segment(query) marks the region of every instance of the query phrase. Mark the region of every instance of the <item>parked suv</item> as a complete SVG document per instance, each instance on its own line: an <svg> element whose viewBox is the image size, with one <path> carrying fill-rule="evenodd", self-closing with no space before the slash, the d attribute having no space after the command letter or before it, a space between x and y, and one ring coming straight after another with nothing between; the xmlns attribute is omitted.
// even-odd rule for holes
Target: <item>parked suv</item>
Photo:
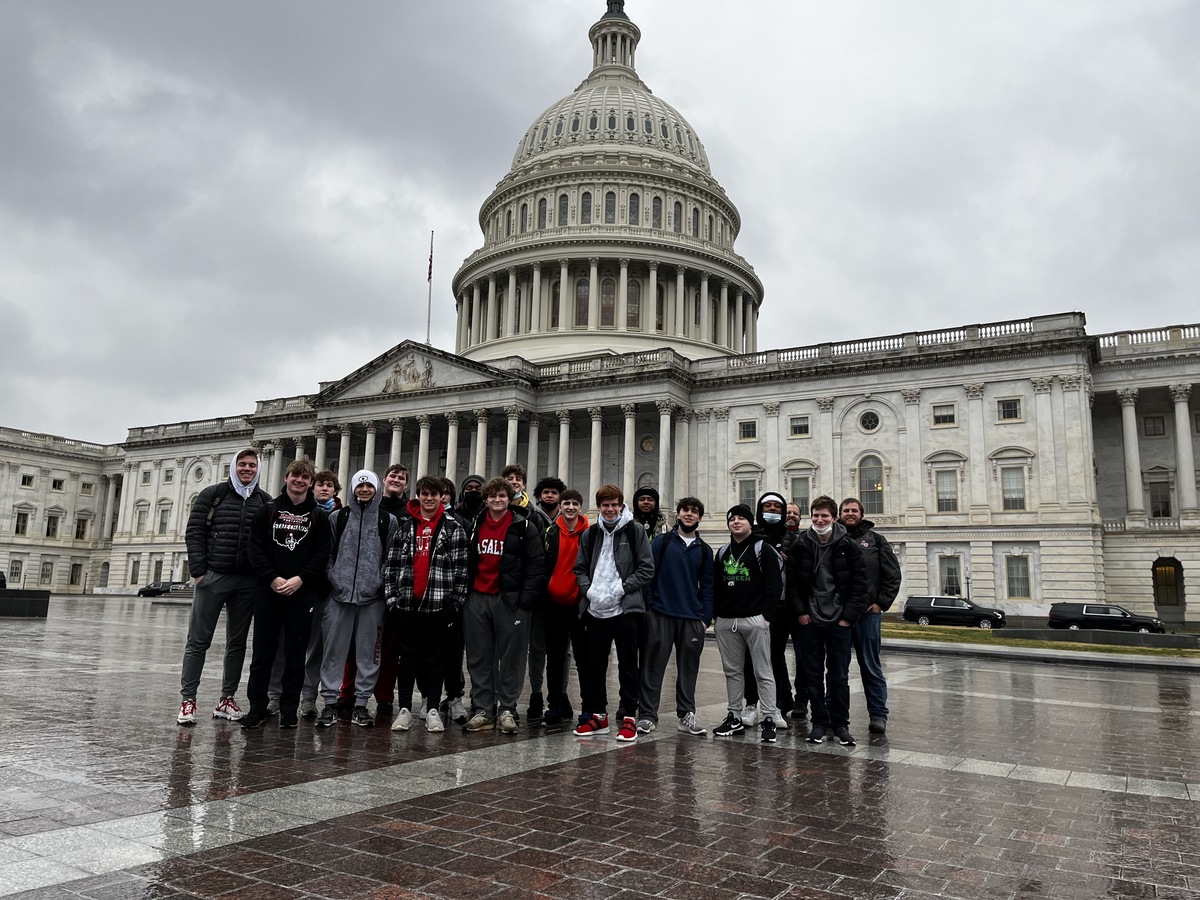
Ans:
<svg viewBox="0 0 1200 900"><path fill-rule="evenodd" d="M1119 630L1146 633L1167 633L1163 622L1157 618L1134 614L1115 604L1103 603L1086 604L1082 603L1056 603L1051 606L1048 624L1050 628Z"/></svg>
<svg viewBox="0 0 1200 900"><path fill-rule="evenodd" d="M153 582L139 589L138 594L139 597L156 597L169 593L174 590L182 590L190 585L185 582L174 582L161 581L157 582Z"/></svg>
<svg viewBox="0 0 1200 900"><path fill-rule="evenodd" d="M1006 621L1004 612L997 609L979 606L966 599L950 596L911 596L906 601L903 616L905 620L915 622L922 625L958 625L975 626L986 629L1003 627Z"/></svg>

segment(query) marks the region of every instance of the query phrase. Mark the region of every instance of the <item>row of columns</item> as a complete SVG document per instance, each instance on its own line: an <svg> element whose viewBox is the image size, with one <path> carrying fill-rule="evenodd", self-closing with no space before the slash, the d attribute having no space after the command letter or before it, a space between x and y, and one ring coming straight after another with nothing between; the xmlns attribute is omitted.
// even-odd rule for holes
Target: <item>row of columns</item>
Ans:
<svg viewBox="0 0 1200 900"><path fill-rule="evenodd" d="M533 262L528 268L508 267L504 309L504 321L500 321L499 273L492 273L465 286L459 298L456 351L460 353L486 342L519 334L564 333L574 329L600 330L600 257L588 258L588 313L586 322L575 322L575 292L570 259L558 258L557 277L542 278L543 262ZM736 353L756 352L758 308L751 293L725 279L716 279L706 271L675 267L673 279L664 279L664 320L662 334L710 342ZM619 259L613 332L657 334L658 262L647 262L648 276L639 282L647 289L640 292L638 325L628 325L630 272L630 258ZM558 323L551 326L554 284L559 286ZM690 304L698 290L700 301L700 320L698 324ZM524 302L520 306L514 301L519 288ZM713 323L713 300L718 305Z"/></svg>
<svg viewBox="0 0 1200 900"><path fill-rule="evenodd" d="M1194 518L1200 515L1198 501L1189 404L1191 384L1173 384L1168 386L1173 405L1176 470L1176 484L1180 518ZM1127 516L1141 518L1146 517L1146 509L1136 410L1139 391L1136 387L1116 391L1121 406L1123 450Z"/></svg>

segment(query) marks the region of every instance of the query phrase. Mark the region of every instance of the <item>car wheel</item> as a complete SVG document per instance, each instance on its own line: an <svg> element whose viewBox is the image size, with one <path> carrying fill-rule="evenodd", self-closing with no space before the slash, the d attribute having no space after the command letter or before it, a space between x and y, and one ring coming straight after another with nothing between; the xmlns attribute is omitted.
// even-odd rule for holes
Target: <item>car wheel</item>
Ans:
<svg viewBox="0 0 1200 900"><path fill-rule="evenodd" d="M978 626L979 628L988 630L992 629L993 625L992 621L989 619L980 619L978 622Z"/></svg>
<svg viewBox="0 0 1200 900"><path fill-rule="evenodd" d="M1076 623L1073 623L1067 626L1069 630L1079 630L1080 626Z"/></svg>
<svg viewBox="0 0 1200 900"><path fill-rule="evenodd" d="M1138 628L1138 633L1150 633L1150 629L1145 626L1143 626Z"/></svg>
<svg viewBox="0 0 1200 900"><path fill-rule="evenodd" d="M931 624L929 617L922 615L917 618L917 623L923 626L927 626Z"/></svg>

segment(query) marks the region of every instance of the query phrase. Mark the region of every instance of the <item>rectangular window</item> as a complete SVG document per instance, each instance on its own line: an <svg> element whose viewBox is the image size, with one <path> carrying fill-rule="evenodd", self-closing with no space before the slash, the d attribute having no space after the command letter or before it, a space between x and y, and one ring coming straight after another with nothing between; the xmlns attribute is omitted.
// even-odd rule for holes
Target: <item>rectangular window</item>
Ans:
<svg viewBox="0 0 1200 900"><path fill-rule="evenodd" d="M958 474L956 470L936 472L937 506L937 512L958 512Z"/></svg>
<svg viewBox="0 0 1200 900"><path fill-rule="evenodd" d="M72 563L70 569L70 573L69 584L76 587L82 583L83 565L80 563Z"/></svg>
<svg viewBox="0 0 1200 900"><path fill-rule="evenodd" d="M933 421L933 425L952 425L956 423L956 408L954 404L946 404L944 405L934 405L932 409Z"/></svg>
<svg viewBox="0 0 1200 900"><path fill-rule="evenodd" d="M52 479L51 490L59 492L64 491L65 487L65 479L58 478Z"/></svg>
<svg viewBox="0 0 1200 900"><path fill-rule="evenodd" d="M753 509L755 508L757 500L757 480L752 478L750 479L740 479L738 482L738 502L746 505Z"/></svg>
<svg viewBox="0 0 1200 900"><path fill-rule="evenodd" d="M1030 599L1030 578L1029 559L1024 556L1009 556L1006 560L1006 570L1007 594L1010 599Z"/></svg>
<svg viewBox="0 0 1200 900"><path fill-rule="evenodd" d="M748 441L757 440L757 423L754 419L747 421L739 421L738 426L738 441Z"/></svg>
<svg viewBox="0 0 1200 900"><path fill-rule="evenodd" d="M153 575L150 581L162 581L163 560L159 559L154 561L153 568Z"/></svg>
<svg viewBox="0 0 1200 900"><path fill-rule="evenodd" d="M159 509L158 535L166 535L169 529L171 512L170 507Z"/></svg>
<svg viewBox="0 0 1200 900"><path fill-rule="evenodd" d="M141 471L141 485L149 485L151 482L151 473L149 470Z"/></svg>
<svg viewBox="0 0 1200 900"><path fill-rule="evenodd" d="M940 593L949 596L961 596L962 590L960 560L958 556L940 557L939 564Z"/></svg>
<svg viewBox="0 0 1200 900"><path fill-rule="evenodd" d="M809 512L809 505L811 501L811 479L807 476L791 477L791 502L796 503L800 508L802 516L807 516Z"/></svg>
<svg viewBox="0 0 1200 900"><path fill-rule="evenodd" d="M46 517L45 536L48 538L57 538L59 529L59 516L54 515L50 515Z"/></svg>
<svg viewBox="0 0 1200 900"><path fill-rule="evenodd" d="M163 483L168 484L173 483L174 469L165 469L163 472Z"/></svg>
<svg viewBox="0 0 1200 900"><path fill-rule="evenodd" d="M77 518L75 530L75 540L85 540L87 536L87 530L88 520L85 518Z"/></svg>
<svg viewBox="0 0 1200 900"><path fill-rule="evenodd" d="M17 512L14 527L14 534L19 536L28 534L29 520L29 514L25 512Z"/></svg>
<svg viewBox="0 0 1200 900"><path fill-rule="evenodd" d="M1004 510L1022 510L1026 509L1025 488L1025 471L1023 467L1006 467L1001 469L1001 481Z"/></svg>
<svg viewBox="0 0 1200 900"><path fill-rule="evenodd" d="M1166 482L1153 482L1148 485L1150 512L1151 518L1168 518L1172 517L1170 484Z"/></svg>
<svg viewBox="0 0 1200 900"><path fill-rule="evenodd" d="M792 416L789 420L790 437L801 437L810 435L810 421L809 416Z"/></svg>
<svg viewBox="0 0 1200 900"><path fill-rule="evenodd" d="M1165 421L1164 416L1158 415L1152 416L1145 416L1143 420L1144 436L1161 436L1165 435Z"/></svg>
<svg viewBox="0 0 1200 900"><path fill-rule="evenodd" d="M140 535L146 533L148 510L143 508L137 510L136 523L136 534Z"/></svg>
<svg viewBox="0 0 1200 900"><path fill-rule="evenodd" d="M23 574L23 560L10 560L8 575L8 580L14 587L22 580Z"/></svg>
<svg viewBox="0 0 1200 900"><path fill-rule="evenodd" d="M88 482L83 482L81 485L81 494L85 496L91 496L94 492L94 483Z"/></svg>
<svg viewBox="0 0 1200 900"><path fill-rule="evenodd" d="M1022 419L1021 399L1005 399L997 401L997 418L1001 421L1013 421Z"/></svg>
<svg viewBox="0 0 1200 900"><path fill-rule="evenodd" d="M34 476L30 474L23 474L21 477L21 487L33 487L34 483Z"/></svg>
<svg viewBox="0 0 1200 900"><path fill-rule="evenodd" d="M40 568L39 584L44 585L52 584L54 572L54 563L51 561L42 561Z"/></svg>
<svg viewBox="0 0 1200 900"><path fill-rule="evenodd" d="M132 586L138 584L140 580L140 559L132 559L130 565L130 578L129 582Z"/></svg>

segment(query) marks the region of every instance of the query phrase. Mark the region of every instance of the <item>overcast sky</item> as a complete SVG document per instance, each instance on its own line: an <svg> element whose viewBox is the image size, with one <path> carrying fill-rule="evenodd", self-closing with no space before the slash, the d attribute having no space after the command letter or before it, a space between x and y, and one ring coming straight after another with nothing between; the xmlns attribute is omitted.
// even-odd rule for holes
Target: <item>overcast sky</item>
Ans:
<svg viewBox="0 0 1200 900"><path fill-rule="evenodd" d="M481 242L478 207L509 167L518 141L540 111L576 87L591 67L587 30L605 11L604 0L357 0L353 3L38 0L0 5L0 424L103 442L122 440L127 427L250 412L258 399L312 392L407 338L424 340L429 232L435 231L433 344L454 349L452 273ZM1094 334L1200 321L1200 4L1178 0L825 2L816 0L629 0L625 9L642 30L637 69L645 82L692 123L707 148L713 172L743 216L737 247L766 286L760 343L783 347L1080 309Z"/></svg>

